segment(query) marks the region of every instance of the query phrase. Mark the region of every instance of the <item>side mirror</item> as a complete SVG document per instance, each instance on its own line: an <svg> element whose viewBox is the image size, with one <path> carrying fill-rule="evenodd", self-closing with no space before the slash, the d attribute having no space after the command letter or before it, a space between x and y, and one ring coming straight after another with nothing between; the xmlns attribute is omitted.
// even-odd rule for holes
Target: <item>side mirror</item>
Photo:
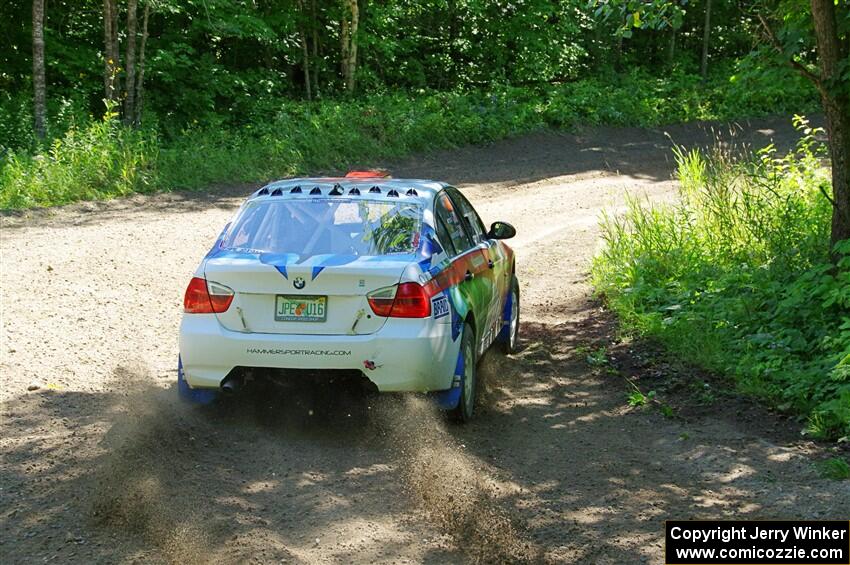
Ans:
<svg viewBox="0 0 850 565"><path fill-rule="evenodd" d="M503 239L510 239L516 235L516 229L509 223L501 221L497 221L492 224L487 236L490 239L502 240Z"/></svg>

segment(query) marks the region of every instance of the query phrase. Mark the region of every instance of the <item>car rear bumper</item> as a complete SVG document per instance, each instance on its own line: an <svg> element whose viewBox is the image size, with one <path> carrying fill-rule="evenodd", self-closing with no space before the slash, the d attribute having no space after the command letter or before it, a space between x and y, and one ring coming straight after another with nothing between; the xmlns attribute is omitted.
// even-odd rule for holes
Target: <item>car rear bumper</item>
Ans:
<svg viewBox="0 0 850 565"><path fill-rule="evenodd" d="M460 340L452 340L451 325L432 320L390 318L380 331L369 335L284 335L235 332L223 328L213 314L184 314L180 329L180 351L186 383L193 388L219 388L222 381L234 367L249 367L293 369L358 369L376 385L379 391L390 392L402 391L421 392L444 390L451 387Z"/></svg>

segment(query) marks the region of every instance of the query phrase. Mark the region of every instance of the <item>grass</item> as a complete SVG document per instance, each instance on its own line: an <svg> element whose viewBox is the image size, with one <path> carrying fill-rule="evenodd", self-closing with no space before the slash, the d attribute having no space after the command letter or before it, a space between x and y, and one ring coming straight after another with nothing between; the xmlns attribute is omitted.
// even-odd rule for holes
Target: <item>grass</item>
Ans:
<svg viewBox="0 0 850 565"><path fill-rule="evenodd" d="M850 479L850 464L844 459L838 457L834 457L819 462L817 465L818 469L823 477L835 480L846 480Z"/></svg>
<svg viewBox="0 0 850 565"><path fill-rule="evenodd" d="M755 154L720 147L708 152L678 150L677 155L681 199L677 205L656 205L632 199L624 216L604 216L602 226L606 246L593 262L592 277L595 286L629 331L659 340L678 357L731 377L740 391L761 398L779 409L799 413L807 419L806 431L815 437L836 439L850 434L850 241L839 245L840 262L836 268L829 260L829 232L831 208L823 193L829 191L829 181L820 161L823 149L815 140L816 133L803 118L795 118L803 136L793 154L779 157L771 146Z"/></svg>
<svg viewBox="0 0 850 565"><path fill-rule="evenodd" d="M66 120L53 126L64 131L45 145L32 144L21 127L29 120L14 119L26 105L1 107L0 135L0 167L0 208L23 208L63 204L79 200L110 198L131 193L203 188L215 183L260 181L314 171L336 171L425 150L485 142L546 127L567 128L580 124L645 125L774 113L816 105L814 93L794 83L779 85L753 85L750 79L728 80L728 74L720 73L706 84L698 76L677 72L659 79L637 69L631 73L534 88L501 87L469 92L382 93L351 100L331 100L309 103L273 98L256 100L232 118L226 112L177 128L170 124L158 124L154 115L139 132L122 127L110 111L101 119L79 120L78 113L68 111Z"/></svg>

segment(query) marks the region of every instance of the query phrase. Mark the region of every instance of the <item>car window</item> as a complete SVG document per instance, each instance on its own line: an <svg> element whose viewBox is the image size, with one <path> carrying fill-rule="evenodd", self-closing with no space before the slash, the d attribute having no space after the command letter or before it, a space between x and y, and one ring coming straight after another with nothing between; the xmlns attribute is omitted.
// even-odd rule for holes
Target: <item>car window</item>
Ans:
<svg viewBox="0 0 850 565"><path fill-rule="evenodd" d="M440 215L436 215L436 231L438 240L446 251L449 256L453 256L457 255L457 251L451 238L448 230L444 221Z"/></svg>
<svg viewBox="0 0 850 565"><path fill-rule="evenodd" d="M446 238L438 231L438 237L441 237L442 242L444 238L451 243L455 254L461 253L472 247L474 244L472 240L468 235L465 229L452 201L444 191L436 197L435 206L435 213L437 217L437 227L445 232Z"/></svg>
<svg viewBox="0 0 850 565"><path fill-rule="evenodd" d="M465 228L472 238L475 244L479 243L487 239L486 235L487 231L477 213L467 199L456 189L448 187L447 191L456 205Z"/></svg>
<svg viewBox="0 0 850 565"><path fill-rule="evenodd" d="M234 221L222 244L223 248L260 253L293 253L306 256L322 254L338 254L370 256L401 253L414 253L421 229L422 207L414 203L399 203L358 199L294 199L290 200L269 200L248 202Z"/></svg>

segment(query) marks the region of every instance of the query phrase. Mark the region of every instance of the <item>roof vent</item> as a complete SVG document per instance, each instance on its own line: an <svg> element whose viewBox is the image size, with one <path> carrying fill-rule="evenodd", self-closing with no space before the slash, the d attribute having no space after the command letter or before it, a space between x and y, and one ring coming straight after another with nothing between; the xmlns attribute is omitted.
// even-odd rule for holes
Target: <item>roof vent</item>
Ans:
<svg viewBox="0 0 850 565"><path fill-rule="evenodd" d="M359 189L355 187L350 189L348 194L351 195L355 195L359 196L361 194Z"/></svg>
<svg viewBox="0 0 850 565"><path fill-rule="evenodd" d="M310 195L321 195L321 189L317 186L310 191Z"/></svg>
<svg viewBox="0 0 850 565"><path fill-rule="evenodd" d="M291 189L290 192L292 194L300 194L302 193L302 189L300 185L297 185Z"/></svg>
<svg viewBox="0 0 850 565"><path fill-rule="evenodd" d="M381 193L381 189L376 185L377 186L373 186L369 189L369 193Z"/></svg>
<svg viewBox="0 0 850 565"><path fill-rule="evenodd" d="M411 188L405 193L407 197L408 196L417 197L418 195L417 191L413 188Z"/></svg>
<svg viewBox="0 0 850 565"><path fill-rule="evenodd" d="M269 191L267 187L264 187L258 191L256 195L259 196L264 195L268 195L269 193Z"/></svg>
<svg viewBox="0 0 850 565"><path fill-rule="evenodd" d="M334 196L338 196L343 194L343 187L339 184L335 184L329 195Z"/></svg>
<svg viewBox="0 0 850 565"><path fill-rule="evenodd" d="M392 189L387 193L388 198L389 197L399 197L399 194L396 190Z"/></svg>
<svg viewBox="0 0 850 565"><path fill-rule="evenodd" d="M275 188L271 193L272 196L281 196L282 194L282 189L280 188Z"/></svg>

